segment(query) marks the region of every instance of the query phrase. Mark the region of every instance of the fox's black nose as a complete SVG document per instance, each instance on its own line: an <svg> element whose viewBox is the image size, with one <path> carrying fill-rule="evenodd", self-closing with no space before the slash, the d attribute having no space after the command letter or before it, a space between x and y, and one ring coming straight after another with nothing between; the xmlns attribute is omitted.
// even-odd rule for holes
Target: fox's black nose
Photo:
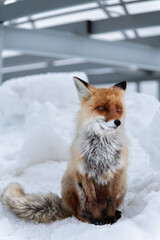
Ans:
<svg viewBox="0 0 160 240"><path fill-rule="evenodd" d="M121 121L119 120L115 120L114 123L117 127L121 125Z"/></svg>

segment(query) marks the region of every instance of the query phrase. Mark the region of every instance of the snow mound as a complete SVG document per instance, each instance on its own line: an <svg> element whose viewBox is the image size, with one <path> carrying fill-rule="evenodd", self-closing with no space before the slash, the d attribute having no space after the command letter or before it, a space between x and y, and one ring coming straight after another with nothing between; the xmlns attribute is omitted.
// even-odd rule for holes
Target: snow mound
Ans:
<svg viewBox="0 0 160 240"><path fill-rule="evenodd" d="M39 162L44 162L48 160L61 161L67 161L69 157L69 148L71 143L70 138L73 128L73 126L71 130L71 125L72 119L71 114L67 116L67 112L65 109L61 111L53 105L51 103L47 102L41 105L34 102L30 107L26 115L25 122L25 131L26 135L25 140L20 151L19 156L17 162L17 171L20 171L29 166Z"/></svg>
<svg viewBox="0 0 160 240"><path fill-rule="evenodd" d="M151 166L155 168L160 170L160 126L159 128L160 120L160 107L149 124L146 129L141 130L138 136L141 144L142 146L150 156L151 160L150 161Z"/></svg>
<svg viewBox="0 0 160 240"><path fill-rule="evenodd" d="M73 80L73 76L77 76L87 81L86 73L78 72L73 73L51 73L32 76L22 77L17 79L13 79L4 83L0 88L0 116L10 117L15 116L24 116L28 107L30 103L36 101L42 104L47 101L51 102L51 103L60 108L64 108L70 105L68 104L73 104L77 103L77 96L76 91L73 91L74 87Z"/></svg>
<svg viewBox="0 0 160 240"><path fill-rule="evenodd" d="M0 122L7 122L11 123L21 117L24 123L25 133L25 137L23 142L15 155L16 161L13 156L11 161L7 155L7 163L2 159L0 164L1 168L0 172L1 176L4 172L16 172L18 173L25 168L36 163L49 160L60 161L64 161L68 160L69 154L69 149L71 142L70 136L72 135L74 128L73 122L75 115L74 116L75 109L78 109L78 99L73 80L73 76L75 75L87 81L88 81L87 77L84 73L79 72L75 73L65 73L61 74L57 73L50 73L43 75L38 75L15 79L4 83L0 88Z"/></svg>
<svg viewBox="0 0 160 240"><path fill-rule="evenodd" d="M33 76L19 79L7 82L0 87L0 117L3 123L0 122L0 195L5 187L11 182L16 181L24 186L26 192L43 193L53 192L60 195L61 189L61 180L66 167L69 156L69 147L73 138L76 113L79 107L75 88L73 87L72 76L76 75L86 80L85 74L79 73L64 74L50 74ZM122 217L118 222L113 225L96 226L78 221L74 217L48 224L35 224L28 222L23 222L18 219L0 203L0 239L23 240L31 239L36 240L52 239L57 240L74 240L82 239L86 240L90 239L94 240L101 239L115 240L120 239L126 240L130 239L143 240L159 240L160 232L159 224L160 220L160 159L159 142L160 130L159 126L160 118L160 103L154 98L148 95L142 94L131 94L126 97L126 129L130 141L129 152L128 181L128 190L124 201L121 207Z"/></svg>
<svg viewBox="0 0 160 240"><path fill-rule="evenodd" d="M152 120L157 111L160 107L160 102L154 97L150 95L144 94L132 93L134 94L127 95L126 98L126 108L127 114L126 123L127 127L134 136L137 136L141 130L146 128Z"/></svg>

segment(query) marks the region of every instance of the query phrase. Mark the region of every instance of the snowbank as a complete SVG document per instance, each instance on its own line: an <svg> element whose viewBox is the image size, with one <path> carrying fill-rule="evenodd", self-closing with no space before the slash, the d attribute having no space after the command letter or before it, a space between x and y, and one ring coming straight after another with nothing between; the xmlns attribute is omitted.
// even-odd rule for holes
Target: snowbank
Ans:
<svg viewBox="0 0 160 240"><path fill-rule="evenodd" d="M70 137L74 129L73 121L75 116L73 111L78 108L78 100L73 81L73 76L78 76L88 82L86 75L80 72L75 73L50 73L43 75L38 75L15 79L4 83L0 88L0 114L1 122L11 122L20 117L24 118L25 135L25 139L21 147L18 151L16 158L16 161L8 161L7 164L1 161L1 168L8 172L15 171L18 173L25 168L36 163L49 160L62 161L68 160L69 152L69 147L71 143ZM4 172L1 169L0 172Z"/></svg>
<svg viewBox="0 0 160 240"><path fill-rule="evenodd" d="M150 162L151 166L155 168L160 170L160 125L159 127L160 121L160 107L147 127L148 128L141 130L138 137L142 146L150 156Z"/></svg>
<svg viewBox="0 0 160 240"><path fill-rule="evenodd" d="M46 193L51 191L60 195L61 189L61 180L67 163L69 147L73 137L76 114L78 108L76 91L73 86L72 79L72 75L76 75L86 80L85 74L74 73L72 74L49 74L37 76L33 76L19 79L5 83L0 89L0 118L4 120L6 124L0 124L0 194L9 182L16 181L22 184L27 192L39 192ZM31 239L36 240L52 239L57 240L102 239L115 240L119 239L128 240L159 240L160 232L159 224L160 220L160 155L159 151L160 145L159 141L160 133L159 123L160 121L160 103L154 98L150 96L142 94L131 94L126 96L126 125L127 131L130 141L130 148L128 172L128 190L124 202L121 207L122 213L122 217L118 222L113 225L95 226L90 224L78 222L74 217L48 224L35 224L22 222L13 215L0 203L0 239L23 240Z"/></svg>
<svg viewBox="0 0 160 240"><path fill-rule="evenodd" d="M127 127L134 136L136 136L138 135L140 131L144 130L149 124L152 120L154 116L160 107L160 102L154 97L150 95L134 93L131 94L126 96L126 104L127 114L126 123Z"/></svg>
<svg viewBox="0 0 160 240"><path fill-rule="evenodd" d="M42 104L48 101L53 104L59 108L64 108L69 106L69 104L75 104L77 101L77 95L75 91L73 91L74 86L73 81L73 76L78 76L83 79L87 81L87 78L85 74L80 72L76 72L72 73L52 73L30 76L22 77L17 79L13 79L4 83L0 88L0 116L10 117L15 116L24 116L28 107L30 103L36 101Z"/></svg>
<svg viewBox="0 0 160 240"><path fill-rule="evenodd" d="M151 166L160 170L160 150L159 152L160 146L160 126L159 128L160 120L160 102L152 96L144 94L140 94L134 93L135 94L128 95L126 98L127 115L126 118L126 126L131 135L139 139L140 144L150 156L150 164Z"/></svg>

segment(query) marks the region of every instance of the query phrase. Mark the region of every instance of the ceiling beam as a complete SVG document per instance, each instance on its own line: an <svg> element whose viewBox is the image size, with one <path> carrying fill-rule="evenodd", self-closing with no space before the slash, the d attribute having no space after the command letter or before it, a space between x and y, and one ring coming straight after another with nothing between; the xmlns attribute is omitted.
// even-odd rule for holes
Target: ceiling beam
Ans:
<svg viewBox="0 0 160 240"><path fill-rule="evenodd" d="M50 29L64 31L71 32L76 34L80 34L84 35L89 33L92 34L96 34L112 32L117 31L122 31L130 29L136 29L146 27L159 26L160 24L160 11L154 11L156 12L143 13L139 14L129 15L118 17L94 21L84 21L67 24L60 25L60 26L51 27L47 28Z"/></svg>
<svg viewBox="0 0 160 240"><path fill-rule="evenodd" d="M127 38L127 44L128 42L139 43L149 45L153 47L160 48L160 36L152 36L150 37L142 37L144 38L140 37L142 38L129 39L129 41ZM121 40L124 42L125 42L125 40Z"/></svg>
<svg viewBox="0 0 160 240"><path fill-rule="evenodd" d="M80 21L82 22L77 22L69 24L59 25L61 26L50 27L46 29L55 30L61 31L68 32L69 32L80 35L88 35L91 30L92 22L90 21ZM149 46L160 48L160 37L159 35L157 36L141 37L129 39L129 38L126 40L118 40L118 42L122 42L121 41L128 43L129 42L137 43L141 43L147 45L151 45Z"/></svg>
<svg viewBox="0 0 160 240"><path fill-rule="evenodd" d="M92 31L89 33L94 34L105 33L109 32L120 31L124 30L141 28L146 27L156 26L160 25L160 11L154 11L156 12L143 13L139 14L129 15L119 17L111 18L104 20L93 21L92 20L90 30Z"/></svg>
<svg viewBox="0 0 160 240"><path fill-rule="evenodd" d="M3 58L3 67L11 67L20 65L36 63L43 62L50 62L55 60L59 60L59 58L51 58L38 56L34 56L25 54L21 55L8 57Z"/></svg>
<svg viewBox="0 0 160 240"><path fill-rule="evenodd" d="M95 69L102 69L106 68L106 69L111 67L112 66L108 66L101 64L92 63L86 62L78 63L70 65L60 65L54 66L54 62L49 62L51 63L47 65L49 66L44 69L40 67L39 69L29 69L25 70L26 67L27 69L27 65L29 64L36 63L40 63L45 62L45 59L37 62L28 62L28 64L26 64L17 66L17 63L16 65L4 66L3 64L3 68L2 71L7 73L7 69L9 73L10 72L15 72L14 68L15 66L16 72L25 72L27 76L28 71L32 71L33 74L41 73L41 70L43 73L43 69L45 73L47 71L56 72L66 72L81 71L85 71ZM24 70L20 70L23 69L24 69Z"/></svg>
<svg viewBox="0 0 160 240"><path fill-rule="evenodd" d="M1 26L0 29L3 35L4 49L16 50L21 51L26 54L36 55L48 57L58 57L63 58L67 57L72 58L77 57L84 58L86 61L101 64L109 64L117 66L130 67L132 64L139 68L150 70L160 71L160 50L155 49L141 44L132 44L116 43L108 42L92 39L88 37L80 36L67 33L63 32L44 30L31 30L14 28L3 26Z"/></svg>
<svg viewBox="0 0 160 240"><path fill-rule="evenodd" d="M2 22L10 20L15 19L29 15L36 14L47 11L55 10L74 6L81 5L94 2L93 0L66 0L68 1L62 0L27 0L23 1L19 1L6 5L0 5L0 21L2 21Z"/></svg>
<svg viewBox="0 0 160 240"><path fill-rule="evenodd" d="M47 28L46 29L52 30L56 30L60 31L69 32L74 34L83 35L88 35L90 30L90 26L91 22L89 21L79 21L81 22L76 22L74 23L61 25Z"/></svg>
<svg viewBox="0 0 160 240"><path fill-rule="evenodd" d="M117 73L106 74L102 74L94 75L88 74L88 78L90 83L93 84L99 84L112 83L124 81L131 82L148 81L159 80L160 82L160 73L150 73L140 72L136 72L130 73L132 72L121 73L115 72Z"/></svg>
<svg viewBox="0 0 160 240"><path fill-rule="evenodd" d="M30 75L46 73L51 72L67 72L84 71L84 72L89 69L91 69L95 67L96 69L104 67L104 65L100 65L93 63L80 63L78 64L69 65L59 66L53 66L49 65L48 67L32 69L21 70L14 70L13 68L7 72L6 69L8 70L8 68L4 68L2 69L3 75L3 81L13 78L18 77L26 76ZM24 66L23 66L24 68L26 67ZM105 67L107 68L106 65ZM15 68L17 69L17 67Z"/></svg>
<svg viewBox="0 0 160 240"><path fill-rule="evenodd" d="M88 74L87 71L83 70L87 75L90 83L93 84L97 84L114 83L120 81L134 82L143 81L159 80L160 82L160 73L158 73L150 72L148 73L144 71L135 72L127 71L127 70L123 72L124 71L102 74ZM47 68L43 68L27 70L20 71L14 72L7 72L3 74L3 81L5 81L14 78L32 75L39 74L44 74L50 72L65 72L67 68L67 72L69 72L66 65L66 67L59 66L59 67L48 66ZM76 71L80 71L84 66L83 64L78 64L77 66L75 65L69 66L70 72Z"/></svg>
<svg viewBox="0 0 160 240"><path fill-rule="evenodd" d="M58 13L52 14L49 16L40 16L38 17L37 15L36 20L48 19L51 18L59 16L58 17L65 15L67 16L68 15L74 13L79 13L83 12L86 13L86 12L91 10L95 10L99 8L98 6L93 7L89 6L88 8L88 6L84 9L71 10L64 13L62 12L63 13ZM151 1L151 0L130 0L129 2L125 2L123 3L127 6L133 3L137 3ZM121 3L110 3L106 2L108 3L103 4L105 8L109 7L118 6L122 6ZM21 21L21 24L28 22L29 21L23 20L25 21ZM12 23L12 25L17 25L17 23ZM152 0L154 3L154 1L158 1L156 0ZM53 9L49 9L49 11L51 10L55 10Z"/></svg>

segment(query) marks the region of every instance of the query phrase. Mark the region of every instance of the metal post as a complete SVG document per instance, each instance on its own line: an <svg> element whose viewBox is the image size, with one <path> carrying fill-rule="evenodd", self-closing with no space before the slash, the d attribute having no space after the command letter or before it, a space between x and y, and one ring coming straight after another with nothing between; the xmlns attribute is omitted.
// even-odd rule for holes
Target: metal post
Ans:
<svg viewBox="0 0 160 240"><path fill-rule="evenodd" d="M160 102L160 78L158 81L157 79L158 89L158 99Z"/></svg>
<svg viewBox="0 0 160 240"><path fill-rule="evenodd" d="M140 81L137 81L136 84L136 90L139 94L141 92L140 83Z"/></svg>
<svg viewBox="0 0 160 240"><path fill-rule="evenodd" d="M1 29L0 32L0 84L2 84L2 57L3 43L3 33Z"/></svg>

